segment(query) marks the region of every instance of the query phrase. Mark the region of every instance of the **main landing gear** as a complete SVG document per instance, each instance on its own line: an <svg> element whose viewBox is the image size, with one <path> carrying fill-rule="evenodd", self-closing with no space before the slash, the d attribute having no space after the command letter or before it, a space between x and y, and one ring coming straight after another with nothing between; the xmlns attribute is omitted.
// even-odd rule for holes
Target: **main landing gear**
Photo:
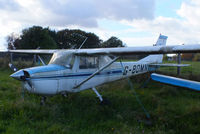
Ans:
<svg viewBox="0 0 200 134"><path fill-rule="evenodd" d="M96 89L94 86L92 89L95 93L99 99L100 100L100 104L103 105L109 105L110 104L109 100L105 99L106 98L103 99L102 97Z"/></svg>

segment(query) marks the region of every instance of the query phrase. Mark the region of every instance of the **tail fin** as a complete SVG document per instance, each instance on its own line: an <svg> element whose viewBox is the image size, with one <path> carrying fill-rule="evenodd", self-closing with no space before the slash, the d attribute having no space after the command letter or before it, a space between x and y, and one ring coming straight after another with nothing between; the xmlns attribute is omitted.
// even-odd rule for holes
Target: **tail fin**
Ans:
<svg viewBox="0 0 200 134"><path fill-rule="evenodd" d="M155 45L155 46L159 46L166 45L166 42L168 37L160 34L158 39Z"/></svg>
<svg viewBox="0 0 200 134"><path fill-rule="evenodd" d="M162 63L163 58L163 54L158 54L160 55L150 55L138 61L139 62L154 63ZM166 42L168 37L160 34L158 39L155 45L153 46L162 46L166 45Z"/></svg>

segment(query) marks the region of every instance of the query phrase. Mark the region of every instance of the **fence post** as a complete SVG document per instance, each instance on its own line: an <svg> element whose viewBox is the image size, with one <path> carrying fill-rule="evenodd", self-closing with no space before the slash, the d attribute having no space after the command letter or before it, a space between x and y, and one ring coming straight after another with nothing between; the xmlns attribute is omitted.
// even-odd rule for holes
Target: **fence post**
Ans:
<svg viewBox="0 0 200 134"><path fill-rule="evenodd" d="M10 53L10 63L13 63L13 53Z"/></svg>
<svg viewBox="0 0 200 134"><path fill-rule="evenodd" d="M181 64L181 54L179 53L178 52L177 59L178 64ZM177 74L179 77L181 70L181 68L179 67L177 67Z"/></svg>
<svg viewBox="0 0 200 134"><path fill-rule="evenodd" d="M33 56L33 64L35 67L37 60L36 62L37 58L35 53Z"/></svg>

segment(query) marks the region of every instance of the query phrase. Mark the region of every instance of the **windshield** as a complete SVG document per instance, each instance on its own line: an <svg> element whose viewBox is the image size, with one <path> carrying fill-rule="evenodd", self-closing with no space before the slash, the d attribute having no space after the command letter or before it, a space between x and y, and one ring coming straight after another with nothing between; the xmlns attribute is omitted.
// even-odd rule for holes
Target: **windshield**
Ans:
<svg viewBox="0 0 200 134"><path fill-rule="evenodd" d="M72 53L66 52L56 52L58 53L54 53L49 63L50 64L55 64L64 66L69 67L73 66L72 65L72 62L70 62L74 59L74 55Z"/></svg>

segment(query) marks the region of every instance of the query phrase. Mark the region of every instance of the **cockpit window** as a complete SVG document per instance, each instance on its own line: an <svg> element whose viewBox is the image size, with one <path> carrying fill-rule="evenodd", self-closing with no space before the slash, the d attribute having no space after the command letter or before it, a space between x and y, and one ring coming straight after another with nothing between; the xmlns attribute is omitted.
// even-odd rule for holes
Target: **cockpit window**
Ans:
<svg viewBox="0 0 200 134"><path fill-rule="evenodd" d="M98 65L99 61L98 57L92 57L86 56L82 56L80 57L80 61L79 68L81 69L85 69L98 68Z"/></svg>
<svg viewBox="0 0 200 134"><path fill-rule="evenodd" d="M75 56L72 56L70 61L68 65L69 65L69 66L71 70L74 64L75 58Z"/></svg>
<svg viewBox="0 0 200 134"><path fill-rule="evenodd" d="M74 63L74 55L71 53L54 53L49 63L50 64L55 64L63 66L70 68L72 68L72 67Z"/></svg>

